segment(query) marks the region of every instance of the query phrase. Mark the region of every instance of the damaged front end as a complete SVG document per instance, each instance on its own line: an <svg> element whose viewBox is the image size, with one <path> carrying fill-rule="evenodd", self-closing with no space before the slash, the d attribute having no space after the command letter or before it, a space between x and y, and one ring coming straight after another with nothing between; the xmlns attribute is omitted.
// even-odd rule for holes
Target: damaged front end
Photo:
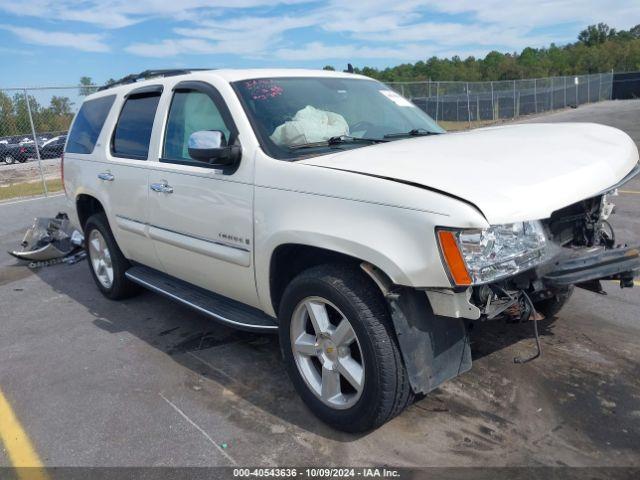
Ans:
<svg viewBox="0 0 640 480"><path fill-rule="evenodd" d="M615 232L608 220L614 209L611 198L616 192L610 192L574 204L553 213L551 217L540 222L545 231L546 259L537 266L502 280L472 287L471 302L480 309L481 319L488 320L499 318L510 320L538 319L537 310L544 316L551 316L557 312L567 298L573 286L597 293L605 293L600 281L609 280L618 281L622 288L634 286L634 278L640 271L640 247L616 244Z"/></svg>
<svg viewBox="0 0 640 480"><path fill-rule="evenodd" d="M428 393L441 383L471 369L469 330L473 321L502 320L509 322L524 322L532 320L537 348L536 353L527 358L514 358L515 363L524 363L542 355L536 321L555 315L568 299L574 286L603 294L602 280L617 280L621 287L632 287L640 269L640 248L617 244L614 231L608 220L614 209L611 198L616 192L609 192L574 204L553 213L550 218L540 221L495 226L485 230L463 230L441 229L437 231L443 262L448 268L453 288L420 290L384 283L384 276L371 267L362 266L378 284L385 294L411 384L415 393Z"/></svg>

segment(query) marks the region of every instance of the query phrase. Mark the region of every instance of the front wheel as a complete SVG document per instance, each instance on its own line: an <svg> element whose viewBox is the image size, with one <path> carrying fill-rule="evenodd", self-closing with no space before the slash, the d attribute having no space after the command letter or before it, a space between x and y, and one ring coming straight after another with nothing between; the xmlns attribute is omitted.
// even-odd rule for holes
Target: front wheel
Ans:
<svg viewBox="0 0 640 480"><path fill-rule="evenodd" d="M5 164L10 165L15 163L15 159L10 155L5 155L7 156L4 156L3 160Z"/></svg>
<svg viewBox="0 0 640 480"><path fill-rule="evenodd" d="M350 432L361 432L376 428L397 415L412 401L413 396L399 350L385 301L377 288L364 273L355 267L340 265L326 265L309 269L294 279L286 289L281 302L280 315L280 345L289 375L298 393L316 416L337 429Z"/></svg>
<svg viewBox="0 0 640 480"><path fill-rule="evenodd" d="M566 288L557 290L553 296L546 299L534 302L534 305L537 311L545 317L550 319L556 316L569 300L574 290L574 286L571 286Z"/></svg>

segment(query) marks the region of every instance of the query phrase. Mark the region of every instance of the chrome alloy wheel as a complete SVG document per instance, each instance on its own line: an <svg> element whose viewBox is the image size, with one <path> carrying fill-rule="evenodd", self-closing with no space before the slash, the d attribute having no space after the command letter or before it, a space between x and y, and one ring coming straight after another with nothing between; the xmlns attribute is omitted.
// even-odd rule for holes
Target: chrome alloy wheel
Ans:
<svg viewBox="0 0 640 480"><path fill-rule="evenodd" d="M110 251L102 234L96 229L91 231L88 241L89 256L93 270L99 282L104 288L109 289L113 285L114 273Z"/></svg>
<svg viewBox="0 0 640 480"><path fill-rule="evenodd" d="M302 300L294 311L291 322L290 337L293 355L300 374L311 391L325 404L334 409L346 409L352 407L359 399L363 391L365 377L363 354L355 332L351 324L338 308L327 300L319 297L309 297Z"/></svg>

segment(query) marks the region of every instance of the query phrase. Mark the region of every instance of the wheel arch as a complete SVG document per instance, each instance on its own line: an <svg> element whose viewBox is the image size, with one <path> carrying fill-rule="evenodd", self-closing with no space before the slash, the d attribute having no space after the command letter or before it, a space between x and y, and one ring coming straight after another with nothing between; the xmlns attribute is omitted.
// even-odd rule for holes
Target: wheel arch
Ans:
<svg viewBox="0 0 640 480"><path fill-rule="evenodd" d="M84 193L82 193L76 196L76 210L80 226L83 230L89 217L97 213L106 213L106 211L99 199L92 195Z"/></svg>
<svg viewBox="0 0 640 480"><path fill-rule="evenodd" d="M392 284L390 277L381 269L367 261L352 255L339 251L301 243L286 243L280 245L273 250L269 264L269 291L271 305L277 316L279 310L281 298L288 284L301 272L318 265L330 263L340 263L362 269L371 279L373 284L379 288L381 294L385 294L386 287Z"/></svg>
<svg viewBox="0 0 640 480"><path fill-rule="evenodd" d="M271 304L277 316L282 295L287 284L299 273L308 268L324 263L344 262L362 270L371 281L371 288L376 288L384 298L392 322L391 327L398 342L403 362L407 370L411 387L415 393L427 393L446 381L470 369L471 365L470 345L467 330L468 319L445 317L434 314L430 301L425 292L397 282L388 272L369 261L338 251L303 244L287 243L278 246L273 252L269 268L269 288Z"/></svg>

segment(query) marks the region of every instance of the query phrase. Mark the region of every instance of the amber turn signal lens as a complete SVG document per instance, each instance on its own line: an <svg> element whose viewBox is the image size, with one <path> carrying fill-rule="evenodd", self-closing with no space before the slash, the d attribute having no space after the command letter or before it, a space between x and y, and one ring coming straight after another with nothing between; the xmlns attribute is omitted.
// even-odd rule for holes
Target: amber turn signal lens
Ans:
<svg viewBox="0 0 640 480"><path fill-rule="evenodd" d="M443 256L453 280L457 286L466 286L471 285L472 281L466 268L464 260L458 246L454 233L446 230L441 230L437 232Z"/></svg>

